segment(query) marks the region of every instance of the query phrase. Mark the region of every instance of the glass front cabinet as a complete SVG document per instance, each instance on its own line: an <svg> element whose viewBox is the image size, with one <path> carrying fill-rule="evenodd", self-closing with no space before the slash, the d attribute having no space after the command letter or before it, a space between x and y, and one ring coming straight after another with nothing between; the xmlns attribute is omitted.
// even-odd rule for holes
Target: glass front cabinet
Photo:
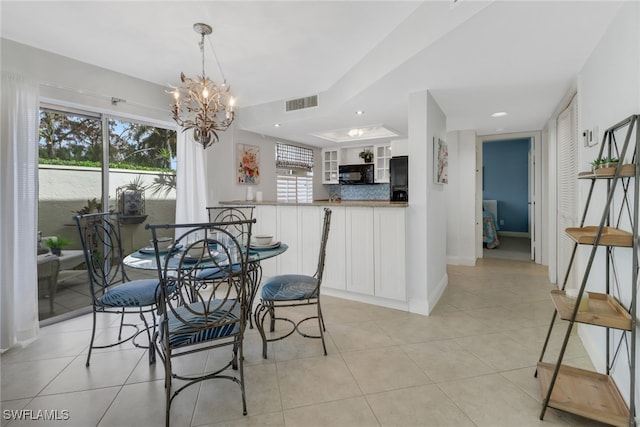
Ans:
<svg viewBox="0 0 640 427"><path fill-rule="evenodd" d="M339 149L322 149L322 184L339 184L338 175L339 169L340 153Z"/></svg>
<svg viewBox="0 0 640 427"><path fill-rule="evenodd" d="M374 148L375 160L374 158L375 166L375 183L389 183L389 165L391 157L391 147L390 143L383 144L377 145Z"/></svg>

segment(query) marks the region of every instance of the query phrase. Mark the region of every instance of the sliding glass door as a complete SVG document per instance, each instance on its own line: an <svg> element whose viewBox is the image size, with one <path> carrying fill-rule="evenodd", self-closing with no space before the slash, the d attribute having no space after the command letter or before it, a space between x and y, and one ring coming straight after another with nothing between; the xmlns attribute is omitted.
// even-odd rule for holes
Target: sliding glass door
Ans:
<svg viewBox="0 0 640 427"><path fill-rule="evenodd" d="M144 223L170 223L175 221L175 153L176 135L175 131L146 123L47 105L40 110L39 183L39 230L43 252L48 249L46 243L48 237L60 238L72 242L62 249L63 255L55 294L51 296L47 286L39 283L40 320L88 307L90 303L86 273L80 252L80 244L73 216L90 212L121 211L123 247L126 253L148 244L149 236L144 227ZM53 311L51 311L50 298L54 298Z"/></svg>

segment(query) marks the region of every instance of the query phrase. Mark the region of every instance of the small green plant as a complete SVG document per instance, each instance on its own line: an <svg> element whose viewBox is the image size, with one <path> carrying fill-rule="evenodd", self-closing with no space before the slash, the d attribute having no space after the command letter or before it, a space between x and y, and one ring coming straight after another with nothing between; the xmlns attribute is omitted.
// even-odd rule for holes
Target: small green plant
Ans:
<svg viewBox="0 0 640 427"><path fill-rule="evenodd" d="M373 152L369 149L365 149L359 153L359 157L363 159L364 159L364 161L368 163L372 161L373 156Z"/></svg>
<svg viewBox="0 0 640 427"><path fill-rule="evenodd" d="M603 159L603 163L618 163L619 161L619 159L615 157L608 157Z"/></svg>
<svg viewBox="0 0 640 427"><path fill-rule="evenodd" d="M605 159L601 158L598 158L591 162L591 164L594 168L598 168L599 166L605 162Z"/></svg>
<svg viewBox="0 0 640 427"><path fill-rule="evenodd" d="M69 240L62 237L59 237L53 236L44 240L46 246L50 248L51 249L60 249L73 243Z"/></svg>

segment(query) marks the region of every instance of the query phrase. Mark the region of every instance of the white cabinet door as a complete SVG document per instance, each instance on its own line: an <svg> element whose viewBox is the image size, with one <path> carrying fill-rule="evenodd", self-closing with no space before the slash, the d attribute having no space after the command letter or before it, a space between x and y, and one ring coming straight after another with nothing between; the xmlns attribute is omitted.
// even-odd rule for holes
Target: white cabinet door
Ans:
<svg viewBox="0 0 640 427"><path fill-rule="evenodd" d="M332 211L329 235L327 244L324 273L322 287L324 287L341 290L346 290L346 250L345 245L346 241L345 220L345 208L337 206L329 206ZM324 214L323 207L318 207L321 222Z"/></svg>
<svg viewBox="0 0 640 427"><path fill-rule="evenodd" d="M350 207L346 213L346 290L370 295L374 295L374 268L373 263L374 259L373 224L373 209L365 207Z"/></svg>
<svg viewBox="0 0 640 427"><path fill-rule="evenodd" d="M384 144L375 145L374 149L375 159L374 157L375 171L375 183L389 183L389 162L391 158L391 143L386 143Z"/></svg>
<svg viewBox="0 0 640 427"><path fill-rule="evenodd" d="M279 205L277 211L278 236L280 240L289 246L288 250L276 258L277 262L278 274L302 274L299 255L301 250L300 233L298 219L297 206L293 205L289 206L283 205Z"/></svg>
<svg viewBox="0 0 640 427"><path fill-rule="evenodd" d="M254 211L254 216L257 220L252 229L252 234L272 234L275 240L281 240L277 228L277 211L276 206L270 205L257 205ZM270 277L277 274L277 269L276 258L271 258L261 262L263 276Z"/></svg>
<svg viewBox="0 0 640 427"><path fill-rule="evenodd" d="M339 184L338 176L340 160L340 149L323 149L321 154L322 156L322 184Z"/></svg>
<svg viewBox="0 0 640 427"><path fill-rule="evenodd" d="M374 238L375 292L376 296L398 300L406 301L406 267L405 208L374 208L374 233Z"/></svg>

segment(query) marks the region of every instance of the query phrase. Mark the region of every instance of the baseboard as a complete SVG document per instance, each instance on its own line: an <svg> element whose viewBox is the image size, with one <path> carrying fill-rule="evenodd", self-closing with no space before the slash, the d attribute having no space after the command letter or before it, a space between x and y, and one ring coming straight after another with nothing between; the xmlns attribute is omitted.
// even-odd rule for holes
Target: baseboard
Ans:
<svg viewBox="0 0 640 427"><path fill-rule="evenodd" d="M502 231L498 231L498 236L512 237L523 238L530 238L530 234L527 232L522 232Z"/></svg>

